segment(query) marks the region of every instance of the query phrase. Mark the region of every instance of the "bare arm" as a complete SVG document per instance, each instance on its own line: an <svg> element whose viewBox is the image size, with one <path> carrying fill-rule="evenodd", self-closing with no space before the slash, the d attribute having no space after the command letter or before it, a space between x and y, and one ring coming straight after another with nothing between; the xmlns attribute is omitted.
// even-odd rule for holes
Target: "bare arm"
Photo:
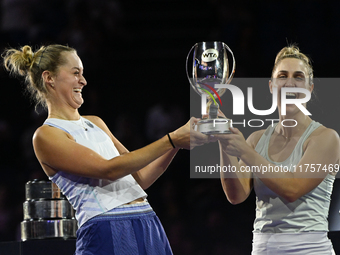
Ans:
<svg viewBox="0 0 340 255"><path fill-rule="evenodd" d="M279 171L277 174L257 172L256 174L266 186L282 197L291 202L306 194L318 186L323 180L327 174L332 173L330 168L327 168L331 165L334 166L339 163L340 146L338 134L333 130L324 128L324 129L317 132L317 135L313 135L306 147L303 157L296 166L297 172ZM255 156L257 153L250 150L241 157L245 159L247 165L262 165L270 163L262 157ZM320 165L322 169L316 170ZM314 165L314 169L310 167ZM322 170L325 166L326 170Z"/></svg>
<svg viewBox="0 0 340 255"><path fill-rule="evenodd" d="M164 154L172 150L173 148L166 135L157 141L138 150L120 155L112 159L107 160L92 150L75 142L71 136L62 130L45 125L37 130L33 138L33 144L36 155L45 172L50 176L61 170L65 172L87 177L115 180L129 174L133 174ZM189 121L187 124L171 133L171 137L176 146L180 148L190 148L190 131L191 125ZM207 138L201 134L197 134L195 145L203 144ZM115 146L119 143L117 139L114 140ZM96 124L102 122L98 117Z"/></svg>
<svg viewBox="0 0 340 255"><path fill-rule="evenodd" d="M164 154L156 159L146 166L136 172L132 174L138 183L143 189L147 189L149 187L164 173L179 149L178 146L177 148L173 148L168 151ZM118 140L110 131L103 121L99 119L95 119L93 117L89 118L89 119L106 132L110 137L114 143L120 154L125 154L129 152Z"/></svg>
<svg viewBox="0 0 340 255"><path fill-rule="evenodd" d="M340 147L338 134L333 130L325 128L320 128L322 129L314 131L307 145L303 156L295 169L302 169L302 171L290 172L281 171L272 173L266 172L255 172L256 176L269 188L277 194L288 201L292 202L311 191L320 184L326 175L330 173L329 171L322 171L316 172L310 167L305 167L313 165L316 166L320 165L321 167L332 165L339 164ZM275 166L258 154L251 146L247 146L242 140L243 136L236 128L235 133L229 136L225 136L225 141L226 145L225 153L239 157L247 166L270 166L275 167Z"/></svg>
<svg viewBox="0 0 340 255"><path fill-rule="evenodd" d="M252 173L248 172L241 172L240 170L245 164L242 160L238 161L237 157L231 156L227 153L227 144L222 141L219 141L220 153L220 162L221 166L234 166L236 169L236 171L230 172L221 172L221 181L223 190L229 202L233 204L238 204L244 201L249 195L253 187ZM247 145L254 149L260 137L263 133L263 130L254 133L248 137L247 141Z"/></svg>
<svg viewBox="0 0 340 255"><path fill-rule="evenodd" d="M146 189L152 185L167 169L172 160L176 153L177 153L178 149L176 148L166 153L149 164L145 167L133 174L134 177L143 189Z"/></svg>

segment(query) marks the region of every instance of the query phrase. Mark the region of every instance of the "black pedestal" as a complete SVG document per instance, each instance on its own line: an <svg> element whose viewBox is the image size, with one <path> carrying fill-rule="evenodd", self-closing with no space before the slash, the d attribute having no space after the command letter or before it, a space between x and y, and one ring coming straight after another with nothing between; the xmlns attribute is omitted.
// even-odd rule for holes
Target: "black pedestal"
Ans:
<svg viewBox="0 0 340 255"><path fill-rule="evenodd" d="M76 240L74 239L62 240L64 239L46 239L42 240L36 240L21 242L4 242L0 243L0 255L47 255L45 254L52 255L73 255L75 251L75 246Z"/></svg>

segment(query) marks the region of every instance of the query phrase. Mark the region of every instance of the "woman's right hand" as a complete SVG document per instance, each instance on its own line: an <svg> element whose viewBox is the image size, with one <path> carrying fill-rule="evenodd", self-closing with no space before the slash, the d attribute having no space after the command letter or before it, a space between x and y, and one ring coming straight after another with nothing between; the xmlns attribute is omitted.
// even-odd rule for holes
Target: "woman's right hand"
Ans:
<svg viewBox="0 0 340 255"><path fill-rule="evenodd" d="M194 131L194 127L200 119L193 117L191 117L191 118L187 123L170 134L170 136L174 143L175 147L177 147L185 149L190 149L190 150L197 146L200 146L206 143L213 142L217 141L217 139L213 136L202 134L202 133L195 130Z"/></svg>

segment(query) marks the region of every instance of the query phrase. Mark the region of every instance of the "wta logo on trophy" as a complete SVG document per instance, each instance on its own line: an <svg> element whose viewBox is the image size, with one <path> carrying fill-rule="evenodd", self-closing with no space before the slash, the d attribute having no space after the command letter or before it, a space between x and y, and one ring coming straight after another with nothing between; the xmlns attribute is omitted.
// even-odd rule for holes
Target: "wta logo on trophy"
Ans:
<svg viewBox="0 0 340 255"><path fill-rule="evenodd" d="M202 54L202 61L206 62L210 62L216 60L218 57L218 51L215 49L209 49L205 50Z"/></svg>

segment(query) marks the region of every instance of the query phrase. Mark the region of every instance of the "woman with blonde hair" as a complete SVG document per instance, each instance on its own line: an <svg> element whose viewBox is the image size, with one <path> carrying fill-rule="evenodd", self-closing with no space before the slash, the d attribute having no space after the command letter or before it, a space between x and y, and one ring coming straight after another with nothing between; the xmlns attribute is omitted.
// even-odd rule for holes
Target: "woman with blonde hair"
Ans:
<svg viewBox="0 0 340 255"><path fill-rule="evenodd" d="M305 114L294 104L288 104L286 108L286 115L282 114L281 103L281 92L283 88L290 87L308 89L311 93L314 87L313 80L313 71L308 57L300 52L299 48L293 45L283 48L277 55L269 84L270 92L277 88L277 97L279 117L279 122L265 129L254 132L245 140L241 132L235 128L231 128L232 134L223 135L219 136L219 141L221 160L221 165L228 166L235 166L237 170L235 173L221 173L222 186L228 200L234 205L243 202L254 188L256 196L256 215L253 233L253 255L274 254L335 254L331 242L327 237L328 227L327 219L333 185L335 176L339 169L339 137L336 131L332 130L313 120ZM289 93L289 97L300 99L306 96L302 93ZM259 170L252 173L240 170L245 169L255 169L254 165Z"/></svg>
<svg viewBox="0 0 340 255"><path fill-rule="evenodd" d="M150 254L159 255L172 253L167 237L159 220L146 199L147 195L144 191L164 172L180 148L189 149L210 141L207 136L193 130L192 125L198 120L193 118L185 125L170 133L165 135L160 139L140 149L130 152L116 139L104 122L98 116L80 116L78 109L83 104L82 91L87 84L83 74L84 70L82 62L74 48L61 45L49 45L42 47L34 52L30 46L25 46L20 49L7 49L3 54L5 68L13 74L25 77L28 89L37 103L47 107L48 111L48 117L42 126L37 129L33 138L34 150L38 160L49 179L56 183L75 209L79 227L77 234L76 254L92 254L96 255L105 254Z"/></svg>

